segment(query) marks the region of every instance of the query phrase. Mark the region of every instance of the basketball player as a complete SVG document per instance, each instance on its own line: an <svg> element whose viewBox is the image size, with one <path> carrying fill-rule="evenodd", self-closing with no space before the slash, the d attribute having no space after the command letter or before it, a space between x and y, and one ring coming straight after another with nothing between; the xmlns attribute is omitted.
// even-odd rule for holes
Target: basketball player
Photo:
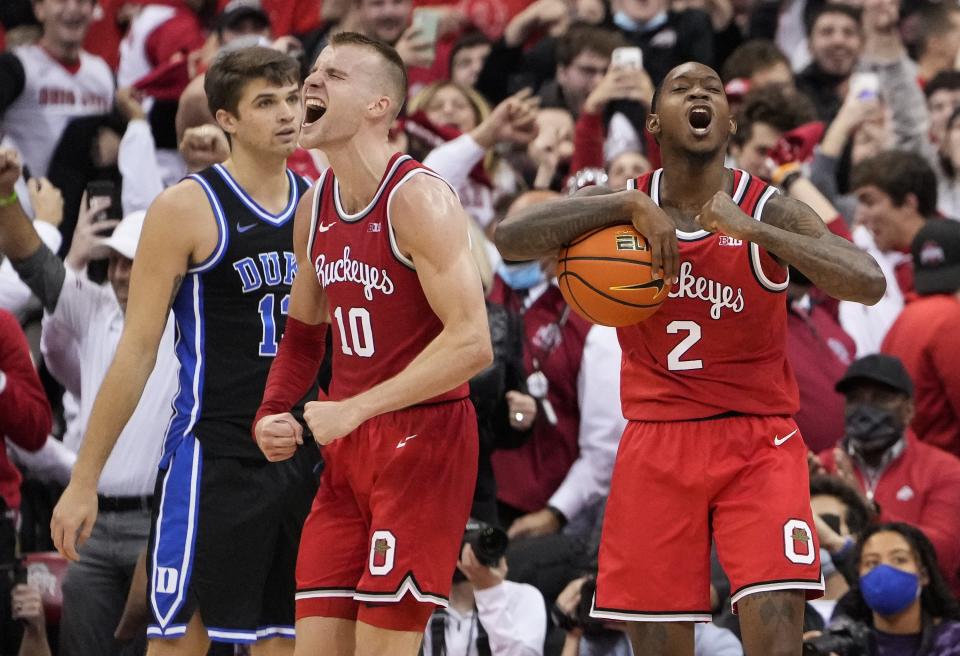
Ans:
<svg viewBox="0 0 960 656"><path fill-rule="evenodd" d="M467 380L491 363L492 353L480 278L469 251L466 215L453 191L443 180L411 158L391 151L387 133L404 100L407 84L404 64L393 48L355 33L340 33L323 49L305 83L301 145L323 150L331 164L304 199L296 216L294 248L301 268L293 287L287 331L270 374L254 433L268 459L285 459L302 440L302 427L286 412L316 375L328 322L333 322L333 374L328 401L308 403L303 417L321 446L326 465L314 505L304 526L297 566L297 654L415 656L433 607L446 605L474 489L478 452L476 417L468 397Z"/></svg>
<svg viewBox="0 0 960 656"><path fill-rule="evenodd" d="M149 654L206 655L210 641L255 644L253 654L293 653L293 625L294 565L300 529L315 488L312 473L317 449L301 449L287 463L267 463L248 432L283 328L297 261L289 250L296 207L307 185L285 167L286 157L296 148L301 114L297 62L272 49L253 47L220 54L206 74L206 91L211 111L232 143L229 159L193 175L164 191L149 208L131 277L126 323L114 360L99 391L70 483L53 513L52 532L55 545L66 557L77 560L76 545L88 537L97 515L96 480L120 432L140 397L169 309L174 309L180 385L167 431L154 500L154 521L148 546Z"/></svg>
<svg viewBox="0 0 960 656"><path fill-rule="evenodd" d="M585 197L538 205L500 225L495 238L503 255L514 260L545 256L590 228L631 221L650 241L656 276L672 283L670 295L658 312L645 322L618 330L623 351L622 404L629 422L619 447L605 519L593 616L628 621L635 654L688 656L693 653L694 623L710 621L709 585L711 532L733 590L732 603L739 616L747 656L800 655L804 597L817 597L823 589L809 500L806 449L791 416L798 410L798 390L785 356L787 264L794 266L834 297L872 304L882 296L885 284L877 263L850 243L830 233L812 210L742 171L723 168L727 142L735 128L719 76L705 65L688 63L671 70L658 90L646 125L661 145L663 168L631 181L631 190L617 193L587 187Z"/></svg>

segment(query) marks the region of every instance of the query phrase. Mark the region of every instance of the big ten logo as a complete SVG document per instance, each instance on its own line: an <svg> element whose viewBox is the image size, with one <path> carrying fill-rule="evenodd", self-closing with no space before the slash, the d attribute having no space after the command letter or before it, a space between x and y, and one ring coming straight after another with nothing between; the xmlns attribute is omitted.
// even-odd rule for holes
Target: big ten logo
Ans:
<svg viewBox="0 0 960 656"><path fill-rule="evenodd" d="M783 530L785 555L792 563L808 565L814 562L816 555L812 532L808 524L804 520L792 519L784 524Z"/></svg>
<svg viewBox="0 0 960 656"><path fill-rule="evenodd" d="M616 249L619 251L645 251L649 250L648 244L644 238L638 235L624 232L616 234Z"/></svg>
<svg viewBox="0 0 960 656"><path fill-rule="evenodd" d="M719 238L719 246L743 246L743 240L730 237L722 234Z"/></svg>
<svg viewBox="0 0 960 656"><path fill-rule="evenodd" d="M250 257L245 257L237 261L232 265L239 275L242 286L242 293L248 293L256 290L264 286L273 287L282 285L290 287L297 272L298 265L294 253L290 252L269 252L258 254L257 259Z"/></svg>
<svg viewBox="0 0 960 656"><path fill-rule="evenodd" d="M396 545L396 538L390 531L384 530L378 530L373 532L371 539L371 544L369 560L369 570L371 574L380 576L388 574L394 568Z"/></svg>
<svg viewBox="0 0 960 656"><path fill-rule="evenodd" d="M178 569L166 567L157 567L156 576L155 588L158 593L165 594L171 594L176 591L179 578L179 574Z"/></svg>

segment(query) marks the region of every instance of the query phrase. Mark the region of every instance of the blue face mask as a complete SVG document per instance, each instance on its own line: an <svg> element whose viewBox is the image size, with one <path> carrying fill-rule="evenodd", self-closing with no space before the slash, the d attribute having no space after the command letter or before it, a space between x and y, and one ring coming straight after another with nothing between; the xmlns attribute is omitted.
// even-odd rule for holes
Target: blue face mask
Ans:
<svg viewBox="0 0 960 656"><path fill-rule="evenodd" d="M867 605L874 611L883 616L889 616L894 615L908 608L919 596L921 591L920 580L917 574L904 571L886 564L879 564L866 574L860 577L860 586L862 595Z"/></svg>
<svg viewBox="0 0 960 656"><path fill-rule="evenodd" d="M497 272L510 288L516 290L524 290L532 288L545 281L546 277L541 268L539 261L530 261L532 262L516 263L511 264L503 263L498 267Z"/></svg>

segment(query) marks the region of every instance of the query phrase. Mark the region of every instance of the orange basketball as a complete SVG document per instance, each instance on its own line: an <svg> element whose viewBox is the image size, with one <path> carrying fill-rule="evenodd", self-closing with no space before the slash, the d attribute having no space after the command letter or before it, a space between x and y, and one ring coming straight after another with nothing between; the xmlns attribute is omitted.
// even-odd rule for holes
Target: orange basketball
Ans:
<svg viewBox="0 0 960 656"><path fill-rule="evenodd" d="M650 248L645 238L629 225L613 225L591 231L577 238L560 251L557 269L557 278L562 294L573 310L592 323L617 327L630 325L643 321L652 315L668 297L670 286L661 280L652 278Z"/></svg>

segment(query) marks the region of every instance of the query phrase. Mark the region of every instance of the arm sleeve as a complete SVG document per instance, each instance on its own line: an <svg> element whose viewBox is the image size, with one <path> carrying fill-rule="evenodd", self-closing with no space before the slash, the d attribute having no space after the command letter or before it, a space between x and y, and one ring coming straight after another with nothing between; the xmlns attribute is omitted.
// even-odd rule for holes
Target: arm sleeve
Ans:
<svg viewBox="0 0 960 656"><path fill-rule="evenodd" d="M468 134L464 134L459 137L440 145L432 150L423 161L424 165L432 169L442 177L455 189L460 189L465 184L472 169L483 160L486 150L482 147Z"/></svg>
<svg viewBox="0 0 960 656"><path fill-rule="evenodd" d="M79 345L73 333L61 322L47 314L43 319L40 346L41 353L48 370L70 393L77 397L81 395L81 379Z"/></svg>
<svg viewBox="0 0 960 656"><path fill-rule="evenodd" d="M619 441L626 424L621 411L619 388L619 375L621 363L621 353L615 329L595 325L589 331L585 345L578 380L580 411L579 454L560 486L550 499L548 504L561 511L568 520L572 520L582 509L598 501L608 494L613 466Z"/></svg>
<svg viewBox="0 0 960 656"><path fill-rule="evenodd" d="M254 430L259 420L268 415L289 412L294 405L304 397L316 381L325 350L325 341L329 323L307 324L288 316L282 339L268 375L264 395L251 427L251 434L255 440Z"/></svg>
<svg viewBox="0 0 960 656"><path fill-rule="evenodd" d="M479 620L489 636L491 652L499 656L541 656L546 635L547 620L544 599L538 590L531 585L505 581L501 584L474 592Z"/></svg>
<svg viewBox="0 0 960 656"><path fill-rule="evenodd" d="M25 84L25 72L22 64L17 56L13 52L0 53L0 116L18 98L23 91Z"/></svg>
<svg viewBox="0 0 960 656"><path fill-rule="evenodd" d="M960 349L960 334L955 330L948 330L939 332L936 342L929 348L928 352L937 376L942 383L945 397L953 412L954 417L960 417L960 369L957 365L956 357Z"/></svg>
<svg viewBox="0 0 960 656"><path fill-rule="evenodd" d="M47 244L42 244L33 254L22 260L12 263L20 279L41 302L44 308L49 312L53 312L58 305L64 286L67 271L62 262Z"/></svg>
<svg viewBox="0 0 960 656"><path fill-rule="evenodd" d="M77 455L59 440L49 435L42 448L32 453L21 448L7 439L7 446L19 468L25 468L29 470L32 476L46 482L53 482L63 486L67 486Z"/></svg>
<svg viewBox="0 0 960 656"><path fill-rule="evenodd" d="M3 259L0 269L0 308L5 309L14 314L18 314L23 311L33 295L31 289L21 279L11 262L7 259ZM37 221L32 224L43 242L50 251L55 252L59 249L62 239L60 232L54 226L41 221Z"/></svg>
<svg viewBox="0 0 960 656"><path fill-rule="evenodd" d="M604 168L604 132L601 114L594 114L583 111L576 123L574 135L574 149L569 170L574 174L584 168L593 167Z"/></svg>
<svg viewBox="0 0 960 656"><path fill-rule="evenodd" d="M52 427L52 416L51 409L31 359L26 339L16 320L10 313L0 313L0 370L5 374L6 382L0 394L0 435L5 435L14 443L29 451L37 451L42 447Z"/></svg>
<svg viewBox="0 0 960 656"><path fill-rule="evenodd" d="M892 112L895 140L895 148L923 154L929 128L929 119L925 97L917 82L917 69L905 53L898 61L888 64L866 64L865 69L878 73L882 97Z"/></svg>
<svg viewBox="0 0 960 656"><path fill-rule="evenodd" d="M124 215L141 210L146 210L153 201L163 190L162 176L157 162L155 142L148 122L144 120L131 120L120 142L118 156L118 167L122 176L122 203Z"/></svg>
<svg viewBox="0 0 960 656"><path fill-rule="evenodd" d="M168 62L172 56L178 53L187 53L200 47L204 44L204 37L196 18L190 15L186 9L177 13L150 33L145 42L145 49L151 64L157 66Z"/></svg>

